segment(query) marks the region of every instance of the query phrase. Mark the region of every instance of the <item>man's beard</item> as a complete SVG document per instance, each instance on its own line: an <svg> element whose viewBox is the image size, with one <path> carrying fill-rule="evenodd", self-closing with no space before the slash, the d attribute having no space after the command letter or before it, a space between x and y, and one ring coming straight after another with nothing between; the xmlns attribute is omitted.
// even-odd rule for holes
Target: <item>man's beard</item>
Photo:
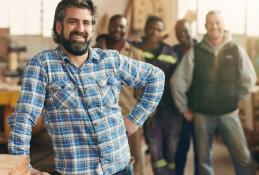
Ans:
<svg viewBox="0 0 259 175"><path fill-rule="evenodd" d="M69 39L66 39L64 36L63 31L60 37L61 44L67 52L71 54L76 56L80 56L84 54L88 51L90 43L91 43L91 39L87 40L88 35L84 32L80 32L72 31L69 36ZM71 39L73 35L83 36L85 39L85 41L83 42L76 41L72 39Z"/></svg>

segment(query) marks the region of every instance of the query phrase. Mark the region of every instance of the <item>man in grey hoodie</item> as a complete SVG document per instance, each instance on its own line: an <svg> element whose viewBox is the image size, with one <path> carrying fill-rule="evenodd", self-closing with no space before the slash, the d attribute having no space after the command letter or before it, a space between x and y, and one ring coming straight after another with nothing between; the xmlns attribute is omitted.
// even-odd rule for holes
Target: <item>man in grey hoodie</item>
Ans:
<svg viewBox="0 0 259 175"><path fill-rule="evenodd" d="M245 50L231 41L229 34L225 31L224 22L221 12L217 11L211 11L207 14L205 25L207 32L202 41L187 52L170 81L172 93L176 104L179 110L188 121L194 120L197 149L199 160L200 175L214 175L211 163L211 149L213 138L216 132L220 135L222 139L229 151L235 167L235 171L237 175L255 175L255 171L251 157L240 121L238 113L238 104L252 89L255 85L256 81L256 75L251 62Z"/></svg>

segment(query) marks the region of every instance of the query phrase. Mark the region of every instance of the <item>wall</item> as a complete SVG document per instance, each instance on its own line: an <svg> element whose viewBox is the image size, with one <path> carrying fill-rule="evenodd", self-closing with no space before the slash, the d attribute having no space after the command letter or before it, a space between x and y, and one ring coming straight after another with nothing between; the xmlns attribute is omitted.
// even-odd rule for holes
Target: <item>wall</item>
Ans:
<svg viewBox="0 0 259 175"><path fill-rule="evenodd" d="M111 15L119 13L124 13L125 10L129 0L96 0L94 1L98 9L98 12L99 16L100 16L105 13L107 13Z"/></svg>
<svg viewBox="0 0 259 175"><path fill-rule="evenodd" d="M11 36L12 41L16 43L20 46L26 46L27 48L27 52L22 56L28 59L30 58L42 50L56 47L56 46L52 40L52 38L43 37L39 36ZM97 6L98 10L98 16L100 17L104 15L104 14L108 14L110 16L114 14L120 13L124 13L126 7L128 2L128 0L94 0ZM99 26L102 24L98 24Z"/></svg>
<svg viewBox="0 0 259 175"><path fill-rule="evenodd" d="M39 36L12 36L12 41L16 43L17 45L22 46L26 46L27 50L25 54L22 55L25 59L28 58L26 59L30 58L41 51L46 49L53 48L56 46L52 40L52 38L43 37Z"/></svg>
<svg viewBox="0 0 259 175"><path fill-rule="evenodd" d="M123 14L125 10L129 0L94 0L97 6L99 19L98 20L96 32L100 29L103 31L106 31L105 25L106 27L105 21L102 20L105 15L109 17L113 15L118 13ZM12 36L12 40L22 46L24 45L27 46L27 51L24 57L29 58L30 58L37 53L44 49L53 48L56 46L53 42L51 38L44 38L40 36ZM238 35L240 36L233 36L234 41L238 42L240 44L245 47L246 47L246 36L242 36ZM172 9L174 18L171 20L175 23L177 19L177 13L178 15L177 7L178 5L177 0L173 0L173 5ZM168 34L170 34L167 40L165 41L169 44L173 44L177 42L175 38L174 30L173 30ZM198 36L196 37L200 38L203 36Z"/></svg>

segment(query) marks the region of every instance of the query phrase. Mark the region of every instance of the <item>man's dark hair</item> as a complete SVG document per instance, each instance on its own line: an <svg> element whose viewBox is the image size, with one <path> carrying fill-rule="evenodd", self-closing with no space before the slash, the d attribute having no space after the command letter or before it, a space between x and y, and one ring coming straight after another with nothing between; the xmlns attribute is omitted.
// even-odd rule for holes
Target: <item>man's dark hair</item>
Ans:
<svg viewBox="0 0 259 175"><path fill-rule="evenodd" d="M116 14L112 16L109 21L109 24L113 21L117 19L118 18L125 18L126 20L126 17L120 14Z"/></svg>
<svg viewBox="0 0 259 175"><path fill-rule="evenodd" d="M185 19L180 19L176 21L175 28L175 32L177 30L177 26L181 25L182 24L188 23L189 22Z"/></svg>
<svg viewBox="0 0 259 175"><path fill-rule="evenodd" d="M92 19L92 24L95 25L97 18L97 9L95 5L92 1L93 0L61 0L57 6L55 12L54 20L53 24L52 33L53 41L58 44L60 43L60 37L56 30L56 23L58 22L62 22L65 17L65 9L71 7L75 7L83 9L87 9L91 11Z"/></svg>
<svg viewBox="0 0 259 175"><path fill-rule="evenodd" d="M160 22L164 24L165 26L165 24L162 18L158 16L149 16L146 21L144 30L146 31L148 26L152 23L155 22Z"/></svg>

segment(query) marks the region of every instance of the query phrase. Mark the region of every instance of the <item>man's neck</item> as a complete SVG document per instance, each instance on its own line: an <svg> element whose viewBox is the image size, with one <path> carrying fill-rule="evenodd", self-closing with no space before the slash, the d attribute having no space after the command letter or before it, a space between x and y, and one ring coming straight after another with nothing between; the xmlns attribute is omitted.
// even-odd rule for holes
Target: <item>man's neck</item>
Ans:
<svg viewBox="0 0 259 175"><path fill-rule="evenodd" d="M108 40L107 46L109 50L110 49L116 50L120 52L123 48L125 44L126 40L117 40L119 41L113 40Z"/></svg>
<svg viewBox="0 0 259 175"><path fill-rule="evenodd" d="M86 60L88 57L88 51L84 54L80 56L76 56L71 54L68 52L62 47L62 48L65 53L69 58L73 64L77 66L78 68L82 66L82 65Z"/></svg>
<svg viewBox="0 0 259 175"><path fill-rule="evenodd" d="M224 38L222 37L218 38L209 38L209 41L212 45L216 46L220 45L224 42Z"/></svg>
<svg viewBox="0 0 259 175"><path fill-rule="evenodd" d="M193 42L189 42L191 43L186 44L188 43L180 43L181 47L185 50L189 50L193 45Z"/></svg>
<svg viewBox="0 0 259 175"><path fill-rule="evenodd" d="M147 40L144 40L143 42L142 49L146 51L153 51L159 48L160 47L160 43L156 42L151 42Z"/></svg>

